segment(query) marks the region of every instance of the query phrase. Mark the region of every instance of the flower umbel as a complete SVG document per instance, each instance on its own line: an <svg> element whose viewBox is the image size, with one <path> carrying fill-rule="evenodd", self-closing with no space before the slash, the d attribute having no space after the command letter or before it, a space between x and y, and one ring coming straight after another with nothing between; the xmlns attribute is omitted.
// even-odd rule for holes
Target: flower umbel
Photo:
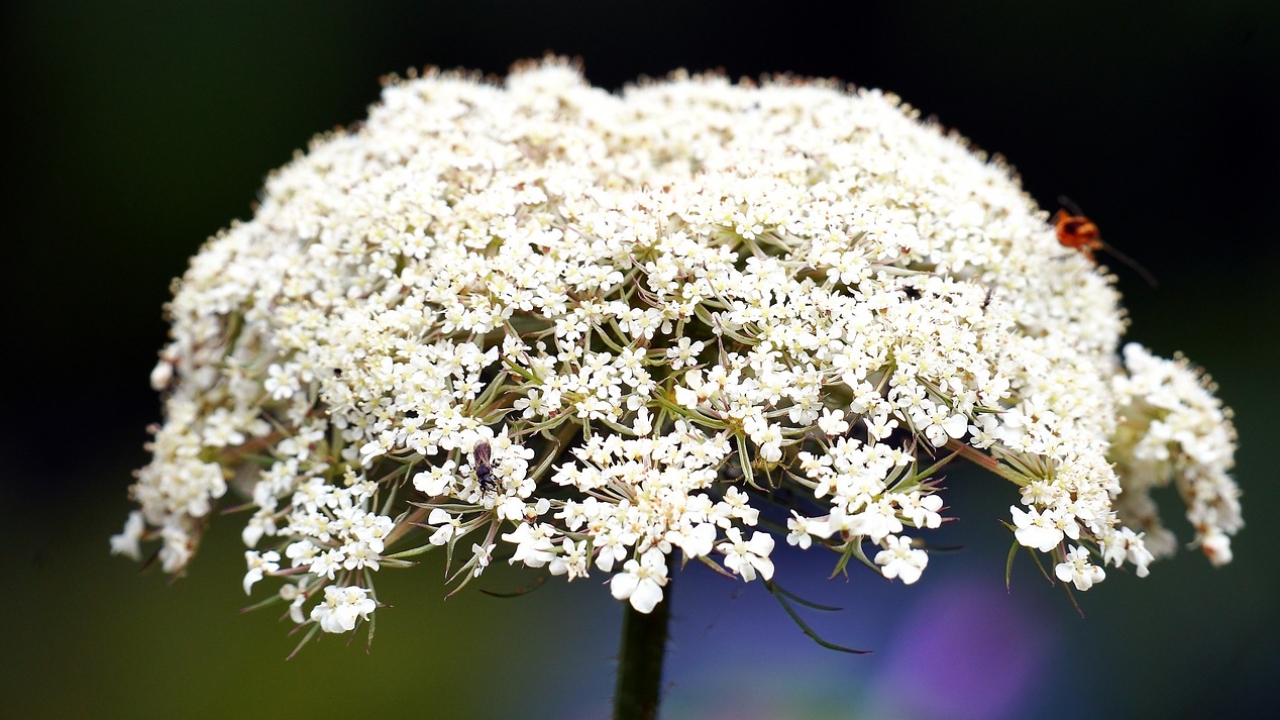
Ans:
<svg viewBox="0 0 1280 720"><path fill-rule="evenodd" d="M921 577L929 555L909 538L944 522L937 474L953 457L971 458L1014 483L1021 501L1011 509L1016 542L1052 556L1057 577L1082 591L1104 579L1103 565L1133 565L1139 575L1176 545L1159 520L1148 490L1172 482L1186 501L1198 544L1216 565L1231 560L1229 537L1241 528L1230 419L1196 370L1130 345L1116 358L1124 323L1111 276L1058 244L1046 218L1004 168L927 123L891 95L784 77L755 86L680 74L615 95L591 88L573 66L550 60L517 67L501 86L451 72L392 82L360 127L323 136L269 180L255 217L212 238L192 261L167 309L173 328L151 381L165 393L165 417L131 494L139 506L111 549L138 558L142 541L162 540L159 558L169 573L184 570L211 515L230 489L247 497L245 590L274 577L295 621L345 633L375 611L374 574L439 546L451 555L451 581L461 587L499 559L575 579L606 572L614 597L647 614L662 601L676 553L747 581L774 576L774 533L798 548L825 548L909 585Z"/></svg>

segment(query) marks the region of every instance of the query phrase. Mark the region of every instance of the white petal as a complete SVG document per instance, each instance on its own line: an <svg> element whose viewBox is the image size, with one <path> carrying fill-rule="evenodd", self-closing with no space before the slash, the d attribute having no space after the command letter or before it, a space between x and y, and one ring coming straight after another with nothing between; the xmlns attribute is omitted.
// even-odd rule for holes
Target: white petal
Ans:
<svg viewBox="0 0 1280 720"><path fill-rule="evenodd" d="M661 588L655 581L648 579L640 581L634 592L630 596L630 603L636 611L646 614L650 613L662 599L663 595Z"/></svg>
<svg viewBox="0 0 1280 720"><path fill-rule="evenodd" d="M611 593L615 599L622 600L630 598L636 590L639 580L638 576L633 574L624 572L613 576L610 581L610 587Z"/></svg>

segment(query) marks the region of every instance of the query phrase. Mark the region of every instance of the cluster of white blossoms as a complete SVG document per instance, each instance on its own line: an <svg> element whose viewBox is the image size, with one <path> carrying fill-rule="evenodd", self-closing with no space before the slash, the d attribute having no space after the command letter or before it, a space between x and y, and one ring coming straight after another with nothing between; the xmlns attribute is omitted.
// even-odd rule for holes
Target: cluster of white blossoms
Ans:
<svg viewBox="0 0 1280 720"><path fill-rule="evenodd" d="M205 525L230 489L245 497L246 590L271 577L295 622L348 632L377 607L373 573L440 546L451 556L450 580L459 587L501 559L576 579L604 573L614 596L644 613L655 608L676 565L693 559L741 580L772 579L775 540L834 551L839 570L855 559L888 577L915 583L929 560L920 532L944 522L939 472L954 457L976 461L1017 486L1010 525L1018 543L1051 556L1058 577L1083 591L1104 578L1103 566L1131 564L1139 575L1176 544L1159 522L1148 490L1173 482L1186 500L1198 543L1216 564L1230 560L1228 537L1242 526L1230 469L1235 441L1228 417L1194 370L1130 346L1117 358L1124 321L1112 279L1080 253L1065 248L1011 174L886 94L785 77L753 85L679 74L614 95L591 87L568 62L550 60L517 67L502 85L448 72L391 82L363 125L321 137L269 180L254 218L213 237L193 260L168 307L173 333L151 380L165 395L165 417L131 493L138 506L113 550L138 558L142 541L159 540L158 560L169 573L187 566Z"/></svg>

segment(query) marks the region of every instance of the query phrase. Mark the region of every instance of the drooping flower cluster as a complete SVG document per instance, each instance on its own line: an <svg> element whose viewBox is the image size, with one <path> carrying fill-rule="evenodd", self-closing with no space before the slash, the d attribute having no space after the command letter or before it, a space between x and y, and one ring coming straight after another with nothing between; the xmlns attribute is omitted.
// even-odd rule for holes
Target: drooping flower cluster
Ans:
<svg viewBox="0 0 1280 720"><path fill-rule="evenodd" d="M391 83L364 125L325 136L269 180L255 217L212 238L194 259L168 308L174 329L151 380L165 395L165 418L131 493L139 505L112 550L138 557L142 540L160 539L159 559L169 573L187 566L205 524L231 487L247 497L245 589L274 577L295 621L347 632L377 607L372 574L437 546L448 550L457 584L480 575L496 557L572 579L610 573L612 594L646 613L658 603L677 561L697 560L747 581L772 578L775 536L802 548L821 547L912 584L929 561L916 532L944 522L937 472L956 456L977 461L1018 486L1011 526L1018 543L1053 556L1058 577L1083 591L1104 578L1104 564L1146 566L1175 546L1157 518L1147 490L1173 481L1186 499L1199 544L1218 564L1230 559L1228 537L1241 527L1236 488L1228 476L1234 445L1228 417L1186 364L1157 360L1133 345L1116 359L1123 323L1112 281L1085 257L1059 246L1045 217L1008 173L885 94L787 78L755 86L680 74L615 95L591 88L573 66L551 60L517 68L502 86L447 72Z"/></svg>
<svg viewBox="0 0 1280 720"><path fill-rule="evenodd" d="M1173 554L1177 540L1162 525L1149 494L1150 489L1174 483L1187 508L1187 517L1197 532L1194 542L1216 566L1231 562L1230 536L1243 527L1239 501L1239 489L1227 473L1232 468L1236 433L1228 419L1230 414L1212 394L1212 385L1202 373L1192 370L1182 358L1173 361L1157 358L1136 344L1125 345L1123 355L1127 372L1116 374L1111 383L1121 405L1119 426L1114 434L1110 456L1116 461L1125 489L1115 506L1123 523L1144 532L1148 549L1156 555ZM1141 563L1138 574L1145 575L1145 563ZM1118 545L1111 552L1120 553Z"/></svg>

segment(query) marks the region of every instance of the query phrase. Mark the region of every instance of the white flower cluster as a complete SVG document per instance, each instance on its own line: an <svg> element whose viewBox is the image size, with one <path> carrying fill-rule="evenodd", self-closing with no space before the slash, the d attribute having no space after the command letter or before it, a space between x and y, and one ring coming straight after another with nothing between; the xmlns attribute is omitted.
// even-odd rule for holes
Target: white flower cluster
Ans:
<svg viewBox="0 0 1280 720"><path fill-rule="evenodd" d="M802 548L821 546L910 584L920 577L929 557L912 532L943 523L938 471L955 456L977 461L1019 486L1022 504L1011 512L1017 542L1055 557L1058 576L1083 590L1103 578L1102 565L1130 563L1143 575L1153 552L1172 547L1145 492L1172 479L1186 498L1201 544L1216 563L1230 559L1227 537L1242 525L1231 479L1232 428L1216 401L1186 368L1129 348L1126 370L1115 359L1123 323L1112 281L1082 255L1060 246L1041 212L1008 173L885 94L786 78L756 86L680 74L614 95L592 88L566 62L551 60L517 68L502 86L447 72L391 83L363 126L323 137L269 180L257 216L211 239L194 259L168 308L174 330L152 380L165 394L165 419L131 494L141 507L111 546L137 557L141 540L160 539L165 570L183 570L213 509L231 486L250 499L247 588L266 577L278 578L294 619L334 632L350 630L376 607L372 573L434 547L464 548L452 578L465 584L498 557L572 579L610 572L612 594L646 613L659 602L676 562L694 559L742 580L772 579L775 536Z"/></svg>
<svg viewBox="0 0 1280 720"><path fill-rule="evenodd" d="M1195 542L1215 566L1231 562L1230 536L1243 527L1239 500L1240 490L1227 473L1233 465L1235 434L1229 420L1230 413L1212 393L1214 389L1206 377L1181 358L1171 361L1155 357L1135 343L1125 346L1123 355L1127 373L1117 374L1111 383L1121 405L1121 422L1115 434L1110 454L1121 474L1125 491L1116 504L1122 522L1145 532L1147 549L1156 556L1171 555L1177 547L1173 534L1162 525L1148 491L1174 482L1188 509L1186 516L1196 530Z"/></svg>

